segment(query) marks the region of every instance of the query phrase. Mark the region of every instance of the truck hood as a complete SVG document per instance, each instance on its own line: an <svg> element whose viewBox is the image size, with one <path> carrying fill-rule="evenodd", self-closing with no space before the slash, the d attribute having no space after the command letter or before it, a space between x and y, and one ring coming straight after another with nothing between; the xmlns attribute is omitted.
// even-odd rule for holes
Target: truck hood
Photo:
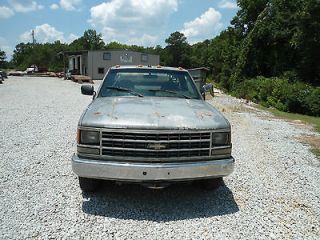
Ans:
<svg viewBox="0 0 320 240"><path fill-rule="evenodd" d="M202 100L164 97L146 97L142 98L136 97L101 97L96 99L87 107L80 120L79 125L84 126L96 127L115 128L146 129L229 129L231 124L224 118L222 114L211 105Z"/></svg>

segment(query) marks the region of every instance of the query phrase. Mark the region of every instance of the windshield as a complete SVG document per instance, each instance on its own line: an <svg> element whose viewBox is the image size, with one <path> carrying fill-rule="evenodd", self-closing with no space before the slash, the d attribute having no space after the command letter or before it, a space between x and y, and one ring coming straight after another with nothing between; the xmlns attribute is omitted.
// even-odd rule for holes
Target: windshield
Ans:
<svg viewBox="0 0 320 240"><path fill-rule="evenodd" d="M199 94L193 81L188 73L183 71L156 69L111 69L106 76L99 92L98 97L130 96L149 97L171 97L191 99L201 99Z"/></svg>

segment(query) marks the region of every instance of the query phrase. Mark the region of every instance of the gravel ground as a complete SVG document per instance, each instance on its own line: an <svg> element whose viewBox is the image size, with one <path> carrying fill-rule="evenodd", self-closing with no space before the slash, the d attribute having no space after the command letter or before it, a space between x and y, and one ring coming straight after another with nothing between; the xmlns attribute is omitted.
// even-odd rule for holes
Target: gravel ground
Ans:
<svg viewBox="0 0 320 240"><path fill-rule="evenodd" d="M304 134L315 135L310 127L277 119L238 100L221 94L209 101L222 110L233 126L233 155L237 161L235 172L225 179L225 185L213 192L198 189L193 185L175 185L160 191L150 190L136 185L114 186L106 186L97 194L81 194L76 176L72 173L70 159L75 149L75 138L77 122L82 111L90 101L90 97L81 95L79 84L54 78L9 77L0 88L0 201L0 239L54 239L58 238L71 239L320 239L320 162L309 150L308 146L298 142L296 138Z"/></svg>

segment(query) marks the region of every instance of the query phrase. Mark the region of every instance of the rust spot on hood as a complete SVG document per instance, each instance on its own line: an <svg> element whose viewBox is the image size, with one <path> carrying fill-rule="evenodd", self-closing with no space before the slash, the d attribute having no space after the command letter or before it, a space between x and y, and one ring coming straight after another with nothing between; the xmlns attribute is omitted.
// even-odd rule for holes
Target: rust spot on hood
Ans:
<svg viewBox="0 0 320 240"><path fill-rule="evenodd" d="M101 112L95 112L94 115L101 115Z"/></svg>
<svg viewBox="0 0 320 240"><path fill-rule="evenodd" d="M158 117L167 117L164 115L162 115L158 112L154 112L154 116L155 115Z"/></svg>
<svg viewBox="0 0 320 240"><path fill-rule="evenodd" d="M200 119L204 119L205 117L209 117L213 116L212 112L198 112L197 115Z"/></svg>

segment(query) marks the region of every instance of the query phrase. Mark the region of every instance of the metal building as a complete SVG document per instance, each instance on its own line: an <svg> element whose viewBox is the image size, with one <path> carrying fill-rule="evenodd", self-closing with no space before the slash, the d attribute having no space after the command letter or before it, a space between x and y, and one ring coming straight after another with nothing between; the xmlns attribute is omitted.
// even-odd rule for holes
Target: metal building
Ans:
<svg viewBox="0 0 320 240"><path fill-rule="evenodd" d="M102 79L109 68L116 65L156 65L160 64L160 56L158 55L150 54L139 52L124 50L81 50L83 51L64 52L68 57L68 70L69 70L76 74L85 75L90 77L95 80Z"/></svg>

